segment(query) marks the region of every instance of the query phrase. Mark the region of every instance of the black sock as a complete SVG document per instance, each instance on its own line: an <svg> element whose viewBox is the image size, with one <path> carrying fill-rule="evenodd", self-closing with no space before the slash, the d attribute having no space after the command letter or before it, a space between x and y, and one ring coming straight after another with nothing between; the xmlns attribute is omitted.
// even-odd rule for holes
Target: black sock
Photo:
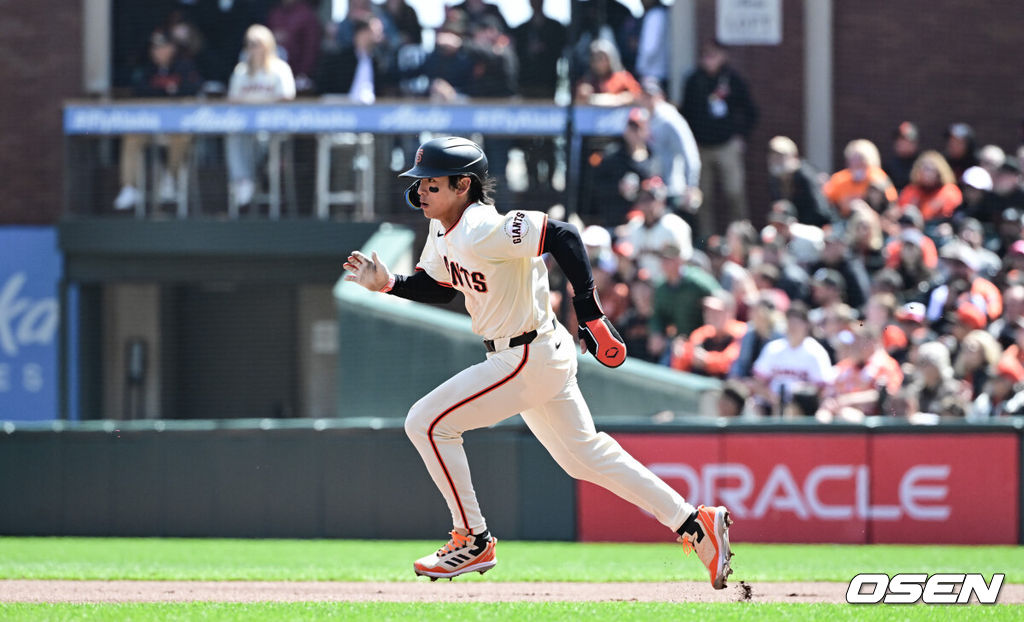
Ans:
<svg viewBox="0 0 1024 622"><path fill-rule="evenodd" d="M491 536L489 530L485 530L479 534L473 536L477 542L486 542L490 540Z"/></svg>
<svg viewBox="0 0 1024 622"><path fill-rule="evenodd" d="M675 532L681 536L688 534L696 534L700 527L697 521L698 512L694 511Z"/></svg>

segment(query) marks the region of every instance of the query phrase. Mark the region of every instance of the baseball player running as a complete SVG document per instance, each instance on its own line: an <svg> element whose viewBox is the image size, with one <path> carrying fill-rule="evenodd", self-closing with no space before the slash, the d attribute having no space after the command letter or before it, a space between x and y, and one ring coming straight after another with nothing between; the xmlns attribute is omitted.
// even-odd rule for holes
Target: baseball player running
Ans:
<svg viewBox="0 0 1024 622"><path fill-rule="evenodd" d="M393 275L374 252L370 258L356 250L346 259L347 279L369 289L424 303L444 303L453 300L456 290L463 293L474 331L483 338L487 358L455 375L415 403L408 413L405 429L450 509L454 525L447 545L413 563L416 575L451 579L466 572L485 572L496 565L496 538L490 534L474 490L461 438L464 431L488 427L519 412L532 432L569 475L601 486L645 510L676 533L687 554L693 549L708 570L713 588L722 589L730 572L729 513L725 507L695 507L625 451L608 435L597 432L576 380L577 362L572 336L556 321L551 306L547 270L541 255L550 252L574 288L573 303L580 327L581 348L607 367L621 366L626 356L624 342L601 310L588 258L576 228L535 211L497 212L490 197L493 187L485 155L478 145L462 137L443 137L424 142L417 152L414 167L400 175L416 179L404 194L408 203L430 219L428 238L413 275Z"/></svg>

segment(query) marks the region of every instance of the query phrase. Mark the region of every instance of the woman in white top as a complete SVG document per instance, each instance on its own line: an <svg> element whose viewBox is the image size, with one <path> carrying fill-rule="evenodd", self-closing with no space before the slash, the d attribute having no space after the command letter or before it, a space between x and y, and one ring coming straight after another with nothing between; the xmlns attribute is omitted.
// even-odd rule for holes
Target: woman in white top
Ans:
<svg viewBox="0 0 1024 622"><path fill-rule="evenodd" d="M296 92L293 74L289 65L278 56L275 37L267 27L257 24L247 28L245 37L244 60L236 66L230 80L228 95L229 101L243 103L264 103L295 99ZM249 204L254 196L257 158L265 149L254 134L234 134L228 136L226 142L227 162L235 200L240 207Z"/></svg>

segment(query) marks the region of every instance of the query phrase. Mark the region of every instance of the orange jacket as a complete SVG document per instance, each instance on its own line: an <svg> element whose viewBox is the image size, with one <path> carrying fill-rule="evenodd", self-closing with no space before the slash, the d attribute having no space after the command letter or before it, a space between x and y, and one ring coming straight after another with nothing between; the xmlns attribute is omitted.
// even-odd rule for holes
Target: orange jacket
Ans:
<svg viewBox="0 0 1024 622"><path fill-rule="evenodd" d="M848 203L851 199L864 197L872 183L881 183L886 185L885 195L891 203L898 200L897 192L888 176L880 167L868 167L865 179L860 181L854 180L850 169L844 169L833 174L823 187L823 191L827 199L839 208L840 215L846 218L850 213Z"/></svg>
<svg viewBox="0 0 1024 622"><path fill-rule="evenodd" d="M989 321L993 321L1002 315L1003 307L1002 296L1000 290L991 282L986 279L979 277L975 277L971 284L971 295L981 297L986 303L986 311Z"/></svg>
<svg viewBox="0 0 1024 622"><path fill-rule="evenodd" d="M917 205L925 221L938 219L951 218L956 208L962 203L963 199L960 189L954 184L946 184L933 191L926 191L921 187L915 184L910 184L900 192L898 202L900 208L909 205Z"/></svg>
<svg viewBox="0 0 1024 622"><path fill-rule="evenodd" d="M740 353L742 340L747 330L747 323L737 320L730 320L720 334L712 325L704 325L691 332L680 353L671 357L670 366L682 371L692 371L706 375L724 378ZM706 349L703 370L693 370L694 350L699 347ZM723 341L728 343L722 347Z"/></svg>
<svg viewBox="0 0 1024 622"><path fill-rule="evenodd" d="M938 267L938 252L934 243L930 238L922 235L919 244L921 248L923 264L930 269L934 269ZM896 239L888 243L885 249L886 267L894 269L898 268L900 251L904 240Z"/></svg>

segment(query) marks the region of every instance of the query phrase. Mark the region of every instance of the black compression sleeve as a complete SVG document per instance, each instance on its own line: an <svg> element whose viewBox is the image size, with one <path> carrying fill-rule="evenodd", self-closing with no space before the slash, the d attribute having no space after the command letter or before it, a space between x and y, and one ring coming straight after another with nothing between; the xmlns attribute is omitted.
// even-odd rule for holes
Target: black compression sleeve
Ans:
<svg viewBox="0 0 1024 622"><path fill-rule="evenodd" d="M593 275L587 253L577 228L571 224L548 218L543 250L551 254L572 286L576 296L586 296L595 287Z"/></svg>
<svg viewBox="0 0 1024 622"><path fill-rule="evenodd" d="M399 297L418 302L440 304L451 302L455 296L455 292L453 288L442 285L433 279L423 271L418 271L409 276L396 275L394 286L388 293Z"/></svg>

